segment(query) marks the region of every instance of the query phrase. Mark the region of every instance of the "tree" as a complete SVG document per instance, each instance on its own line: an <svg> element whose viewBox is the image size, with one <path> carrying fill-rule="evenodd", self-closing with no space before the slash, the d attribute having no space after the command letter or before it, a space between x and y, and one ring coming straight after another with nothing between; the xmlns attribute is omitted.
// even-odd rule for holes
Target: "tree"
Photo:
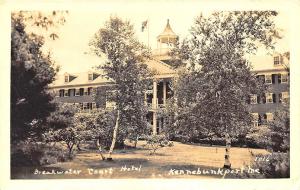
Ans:
<svg viewBox="0 0 300 190"><path fill-rule="evenodd" d="M44 42L42 37L34 34L27 34L25 31L25 26L21 17L13 14L11 18L11 71L11 138L12 142L17 142L31 137L32 138L40 134L43 129L39 127L35 127L38 123L43 121L49 114L51 112L55 110L55 106L51 103L52 97L47 91L47 86L53 81L56 72L53 67L51 58L41 52L41 48Z"/></svg>
<svg viewBox="0 0 300 190"><path fill-rule="evenodd" d="M48 14L42 14L41 12L33 11L21 11L17 12L13 12L11 16L11 100L11 139L13 144L29 138L32 139L39 137L45 129L41 125L45 120L49 113L55 110L55 105L51 102L52 96L47 91L48 84L50 84L53 80L58 68L54 68L53 61L51 58L50 53L47 54L43 53L41 49L44 44L44 37L36 34L29 30L33 27L37 27L37 29L47 30L65 22L64 16L64 12L58 11L54 11Z"/></svg>
<svg viewBox="0 0 300 190"><path fill-rule="evenodd" d="M147 80L150 76L146 65L142 64L149 55L148 51L136 38L133 27L128 21L123 21L117 17L111 17L105 24L105 26L98 31L90 43L93 52L97 55L106 58L107 62L97 68L104 71L106 77L110 79L114 82L114 88L107 95L107 100L115 102L115 109L116 113L114 130L113 132L112 143L109 151L108 160L112 160L111 156L119 133L119 137L125 137L132 134L128 129L132 127L136 129L139 128L143 129L147 127L146 117L147 109L146 105L144 103L144 95L146 91L149 80Z"/></svg>
<svg viewBox="0 0 300 190"><path fill-rule="evenodd" d="M246 55L255 53L260 45L272 50L276 39L280 37L276 29L273 19L278 13L271 11L249 11L245 12L236 11L232 12L216 12L207 18L201 15L195 19L194 24L191 29L191 37L184 40L180 46L174 50L173 54L178 60L178 57L184 59L174 64L187 68L183 75L180 75L176 85L176 97L179 108L176 125L181 131L189 130L192 125L192 133L200 132L204 131L207 134L214 134L225 138L226 147L225 162L224 167L230 168L229 152L232 139L242 135L245 136L251 125L252 118L247 104L250 94L260 94L264 92L264 87L256 79L256 75L250 72L251 67L249 61L246 60Z"/></svg>

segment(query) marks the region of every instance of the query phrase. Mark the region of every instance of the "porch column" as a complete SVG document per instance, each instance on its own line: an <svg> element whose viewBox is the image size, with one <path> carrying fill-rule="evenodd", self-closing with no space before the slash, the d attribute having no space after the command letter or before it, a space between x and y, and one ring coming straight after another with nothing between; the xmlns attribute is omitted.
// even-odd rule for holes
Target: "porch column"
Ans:
<svg viewBox="0 0 300 190"><path fill-rule="evenodd" d="M156 114L157 110L157 82L155 78L153 81L153 98L152 102L153 114L153 133L154 135L157 134L157 112Z"/></svg>
<svg viewBox="0 0 300 190"><path fill-rule="evenodd" d="M163 104L165 107L166 104L166 100L167 90L166 86L167 88L166 83L166 81L163 81Z"/></svg>

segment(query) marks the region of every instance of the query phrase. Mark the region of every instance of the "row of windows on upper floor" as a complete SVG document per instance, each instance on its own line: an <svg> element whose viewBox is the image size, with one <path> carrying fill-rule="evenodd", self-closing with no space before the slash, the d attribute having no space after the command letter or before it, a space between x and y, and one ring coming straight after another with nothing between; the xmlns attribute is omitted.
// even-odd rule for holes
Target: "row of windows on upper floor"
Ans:
<svg viewBox="0 0 300 190"><path fill-rule="evenodd" d="M88 111L95 110L99 108L113 108L115 105L115 103L107 101L103 104L102 104L94 102L90 102L74 103L65 103L68 104L72 104L76 106L81 110L84 111Z"/></svg>
<svg viewBox="0 0 300 190"><path fill-rule="evenodd" d="M280 74L271 74L261 75L257 75L257 78L261 80L262 81L264 82L262 83L269 84L275 84L288 83L289 77L290 76L286 73L287 74L282 74L278 73Z"/></svg>
<svg viewBox="0 0 300 190"><path fill-rule="evenodd" d="M256 127L262 125L263 123L267 123L273 121L274 117L273 119L273 113L257 114L259 113L251 113L253 119L252 122L254 127Z"/></svg>
<svg viewBox="0 0 300 190"><path fill-rule="evenodd" d="M72 89L67 89L69 90L61 89L57 92L59 93L56 92L56 97L63 97L78 96L91 95L93 90L93 87L88 87L90 88L86 88Z"/></svg>
<svg viewBox="0 0 300 190"><path fill-rule="evenodd" d="M289 93L287 92L282 92L278 94L272 93L266 93L262 96L254 95L256 94L250 95L250 97L248 103L251 104L255 104L276 103L280 103L287 102L289 98Z"/></svg>

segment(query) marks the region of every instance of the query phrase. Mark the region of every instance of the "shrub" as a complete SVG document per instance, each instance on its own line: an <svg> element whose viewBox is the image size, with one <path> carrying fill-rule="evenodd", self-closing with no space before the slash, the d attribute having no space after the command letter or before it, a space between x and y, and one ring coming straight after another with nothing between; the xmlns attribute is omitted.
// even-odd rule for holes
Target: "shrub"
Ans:
<svg viewBox="0 0 300 190"><path fill-rule="evenodd" d="M146 142L147 142L146 145L149 149L149 153L150 155L154 155L157 150L162 147L173 146L173 143L168 140L165 135L147 135L149 136L145 136Z"/></svg>
<svg viewBox="0 0 300 190"><path fill-rule="evenodd" d="M53 164L57 162L63 162L68 160L68 156L64 153L63 149L56 146L51 146L47 144L37 143L26 143L22 142L24 143L20 143L16 146L14 146L18 148L12 148L11 159L11 164L13 167L24 166L40 166L49 164Z"/></svg>
<svg viewBox="0 0 300 190"><path fill-rule="evenodd" d="M245 173L245 171L242 175L241 173L228 175L227 178L289 178L290 176L290 164L289 153L273 153L269 155L269 160L267 161L253 161L251 164L251 168L258 169L259 169L260 174L253 174ZM254 155L254 157L262 157L265 155L257 154L259 155Z"/></svg>

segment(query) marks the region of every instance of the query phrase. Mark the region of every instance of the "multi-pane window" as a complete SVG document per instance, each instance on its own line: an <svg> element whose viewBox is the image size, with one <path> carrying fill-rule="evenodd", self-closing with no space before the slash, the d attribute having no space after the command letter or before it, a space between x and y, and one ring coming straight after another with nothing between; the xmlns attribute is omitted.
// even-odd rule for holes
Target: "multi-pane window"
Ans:
<svg viewBox="0 0 300 190"><path fill-rule="evenodd" d="M251 95L250 96L250 104L257 104L257 95L253 94Z"/></svg>
<svg viewBox="0 0 300 190"><path fill-rule="evenodd" d="M265 83L268 84L272 84L272 75L265 75Z"/></svg>
<svg viewBox="0 0 300 190"><path fill-rule="evenodd" d="M266 103L273 103L273 93L266 93Z"/></svg>
<svg viewBox="0 0 300 190"><path fill-rule="evenodd" d="M274 65L279 65L280 64L280 60L279 56L275 56L274 59Z"/></svg>

